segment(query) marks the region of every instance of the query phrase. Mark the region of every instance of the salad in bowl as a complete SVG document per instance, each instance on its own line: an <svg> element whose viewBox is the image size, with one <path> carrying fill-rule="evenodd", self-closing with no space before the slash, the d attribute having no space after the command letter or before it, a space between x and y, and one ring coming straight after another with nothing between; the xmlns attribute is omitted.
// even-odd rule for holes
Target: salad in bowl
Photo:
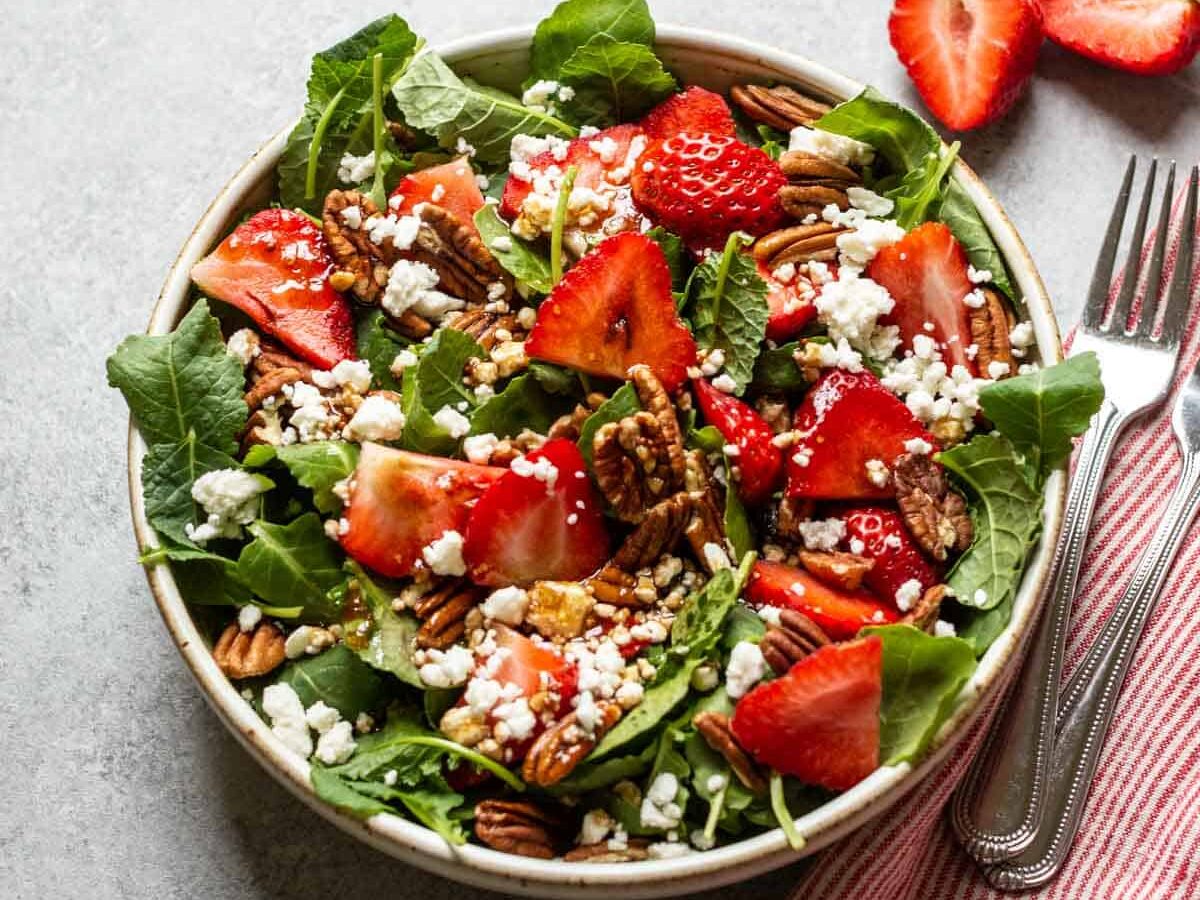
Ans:
<svg viewBox="0 0 1200 900"><path fill-rule="evenodd" d="M169 570L217 664L287 753L306 761L314 794L352 816L404 816L455 844L574 864L638 862L700 853L778 828L800 849L795 821L888 766L922 760L990 644L1005 628L1042 519L1044 487L1101 400L1092 357L1045 367L1004 256L953 170L957 152L914 114L870 90L838 104L783 83L747 79L722 92L680 81L655 53L653 23L644 4L567 0L536 28L524 83L509 91L458 74L393 15L314 57L305 110L277 162L277 188L191 266L192 301L171 334L128 337L109 359L109 381L124 393L143 442L139 495L153 533L141 561Z"/></svg>

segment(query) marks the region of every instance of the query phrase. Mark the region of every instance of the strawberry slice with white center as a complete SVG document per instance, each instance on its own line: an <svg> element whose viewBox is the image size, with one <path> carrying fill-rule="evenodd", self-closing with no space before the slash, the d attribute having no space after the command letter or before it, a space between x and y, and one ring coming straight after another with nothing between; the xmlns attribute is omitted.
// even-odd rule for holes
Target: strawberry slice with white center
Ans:
<svg viewBox="0 0 1200 900"><path fill-rule="evenodd" d="M352 480L349 501L343 514L346 529L339 539L344 550L354 559L385 576L400 577L411 574L424 564L422 550L449 532L463 533L470 510L469 506L508 471L502 468L487 467L399 450L372 443L364 443Z"/></svg>
<svg viewBox="0 0 1200 900"><path fill-rule="evenodd" d="M781 450L773 443L774 433L764 419L750 406L737 398L718 390L702 379L696 379L693 385L705 421L717 428L726 442L726 454L731 457L730 464L736 467L738 494L747 505L756 505L768 499L780 481L783 470L783 458Z"/></svg>
<svg viewBox="0 0 1200 900"><path fill-rule="evenodd" d="M745 592L747 601L757 607L767 606L782 609L792 609L802 613L816 623L835 641L853 638L861 628L871 625L882 625L897 621L899 616L893 604L881 602L872 592L863 589L851 590L834 587L818 579L806 570L780 563L759 561L754 564Z"/></svg>
<svg viewBox="0 0 1200 900"><path fill-rule="evenodd" d="M769 313L766 329L766 338L777 343L784 343L798 336L817 316L817 310L814 302L818 291L809 278L794 272L794 265L786 282L777 277L760 259L756 265L759 276L766 282L768 288L767 301Z"/></svg>
<svg viewBox="0 0 1200 900"><path fill-rule="evenodd" d="M447 163L418 171L405 176L393 192L388 204L398 216L412 215L417 205L425 203L434 204L454 214L463 223L475 231L474 216L484 205L484 198L475 178L474 172L465 157Z"/></svg>
<svg viewBox="0 0 1200 900"><path fill-rule="evenodd" d="M594 573L608 558L609 541L601 504L588 476L585 463L574 441L559 438L514 461L509 471L484 493L471 511L466 526L463 554L471 580L488 586L527 585L538 580L576 581Z"/></svg>
<svg viewBox="0 0 1200 900"><path fill-rule="evenodd" d="M1191 63L1200 49L1200 5L1193 0L1041 0L1047 35L1061 46L1110 67L1140 75L1157 76L1170 75L1180 71Z"/></svg>
<svg viewBox="0 0 1200 900"><path fill-rule="evenodd" d="M931 338L949 368L962 364L973 377L978 375L977 367L967 351L971 343L970 308L965 300L976 288L968 276L968 259L961 245L945 224L930 222L917 227L898 242L880 251L869 266L867 276L886 289L896 302L893 309L880 323L899 326L903 349L913 349L913 339L920 334Z"/></svg>
<svg viewBox="0 0 1200 900"><path fill-rule="evenodd" d="M248 315L266 334L273 336L306 361L325 370L341 361L355 359L354 325L349 302L328 283L333 261L320 228L304 215L287 209L264 209L240 225L214 251L191 268L191 278L206 295L233 305Z"/></svg>

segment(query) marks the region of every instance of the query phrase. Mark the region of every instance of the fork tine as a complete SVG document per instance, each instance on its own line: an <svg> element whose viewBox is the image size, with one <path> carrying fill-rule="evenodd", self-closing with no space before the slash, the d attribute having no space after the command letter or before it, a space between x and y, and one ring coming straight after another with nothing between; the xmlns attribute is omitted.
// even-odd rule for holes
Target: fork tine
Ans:
<svg viewBox="0 0 1200 900"><path fill-rule="evenodd" d="M1162 284L1165 253L1173 212L1176 165L1173 160L1170 166L1161 204L1161 208L1146 280L1146 291L1145 298L1131 332L1140 338L1149 338L1153 334L1159 311L1165 303L1166 292Z"/></svg>
<svg viewBox="0 0 1200 900"><path fill-rule="evenodd" d="M1129 248L1120 291L1117 298L1110 321L1110 329L1123 333L1127 331L1127 324L1133 300L1136 295L1141 273L1141 263L1150 209L1152 203L1157 170L1157 158L1151 160L1143 194Z"/></svg>
<svg viewBox="0 0 1200 900"><path fill-rule="evenodd" d="M1182 222L1175 269L1171 285L1164 299L1165 307L1161 339L1163 344L1172 347L1180 345L1189 316L1191 295L1191 276L1197 262L1196 245L1198 198L1200 191L1200 165L1192 169Z"/></svg>
<svg viewBox="0 0 1200 900"><path fill-rule="evenodd" d="M1097 261L1084 309L1082 322L1085 328L1093 331L1101 329L1105 318L1122 227L1126 217L1137 161L1136 155L1131 155Z"/></svg>

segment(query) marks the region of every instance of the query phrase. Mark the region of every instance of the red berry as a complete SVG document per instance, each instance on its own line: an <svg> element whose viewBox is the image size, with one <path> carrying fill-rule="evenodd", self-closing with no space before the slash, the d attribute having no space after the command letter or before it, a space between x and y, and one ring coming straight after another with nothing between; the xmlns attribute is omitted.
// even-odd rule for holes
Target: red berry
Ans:
<svg viewBox="0 0 1200 900"><path fill-rule="evenodd" d="M757 261L758 274L768 285L767 303L769 308L769 316L766 328L766 338L777 343L784 343L799 335L818 315L814 302L816 291L807 277L798 274L786 283L779 281L765 263Z"/></svg>
<svg viewBox="0 0 1200 900"><path fill-rule="evenodd" d="M1101 0L1041 0L1047 35L1061 46L1108 66L1139 75L1160 76L1179 72L1191 63L1200 49L1200 6L1193 0L1123 0L1116 2Z"/></svg>
<svg viewBox="0 0 1200 900"><path fill-rule="evenodd" d="M881 597L894 602L898 593L907 582L914 580L918 582L922 593L940 582L939 576L913 540L898 513L884 507L861 507L842 514L846 525L846 540L850 551L876 561L865 577L866 584Z"/></svg>
<svg viewBox="0 0 1200 900"><path fill-rule="evenodd" d="M779 563L759 561L754 564L745 592L746 600L753 605L797 610L814 621L835 641L852 638L865 626L887 624L898 620L899 616L892 605L882 603L870 591L837 589L819 580L805 570Z"/></svg>
<svg viewBox="0 0 1200 900"><path fill-rule="evenodd" d="M396 211L397 215L411 215L418 204L429 203L439 206L454 214L460 221L474 230L474 215L484 204L484 198L476 181L474 173L466 158L459 158L443 164L418 171L404 177L390 196L394 199L398 197L402 199Z"/></svg>
<svg viewBox="0 0 1200 900"><path fill-rule="evenodd" d="M727 444L737 448L737 455L731 458L730 464L736 467L738 494L747 505L757 505L768 499L779 483L783 468L782 451L773 444L774 432L754 409L740 400L713 387L706 380L696 379L693 384L704 419L720 431Z"/></svg>
<svg viewBox="0 0 1200 900"><path fill-rule="evenodd" d="M654 139L665 139L684 133L734 137L737 131L730 109L722 96L697 86L690 86L683 92L672 96L647 113L642 122L642 127L647 137Z"/></svg>

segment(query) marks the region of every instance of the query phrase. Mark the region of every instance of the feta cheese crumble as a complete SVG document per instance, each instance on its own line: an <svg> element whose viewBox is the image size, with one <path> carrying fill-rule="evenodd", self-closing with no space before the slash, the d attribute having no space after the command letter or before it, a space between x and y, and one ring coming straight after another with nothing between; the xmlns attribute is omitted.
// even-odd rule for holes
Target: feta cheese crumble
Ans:
<svg viewBox="0 0 1200 900"><path fill-rule="evenodd" d="M447 530L438 538L422 549L422 558L434 574L460 576L465 574L466 568L462 555L464 539L461 533L455 530Z"/></svg>
<svg viewBox="0 0 1200 900"><path fill-rule="evenodd" d="M291 686L281 682L266 686L262 695L262 710L270 720L272 733L291 751L306 759L312 754L313 747L304 707L298 695Z"/></svg>
<svg viewBox="0 0 1200 900"><path fill-rule="evenodd" d="M502 622L511 625L519 625L524 619L529 602L529 595L524 589L514 586L508 586L492 592L485 600L482 607L482 612L486 618Z"/></svg>
<svg viewBox="0 0 1200 900"><path fill-rule="evenodd" d="M337 175L341 182L347 184L359 184L372 177L375 172L376 160L374 150L363 156L356 156L346 152L340 160Z"/></svg>
<svg viewBox="0 0 1200 900"><path fill-rule="evenodd" d="M876 150L870 145L853 139L815 128L800 126L790 131L788 150L809 153L847 166L866 166L874 160Z"/></svg>
<svg viewBox="0 0 1200 900"><path fill-rule="evenodd" d="M762 679L766 671L766 663L758 644L747 641L741 641L736 644L731 652L725 675L726 682L725 689L729 697L736 700L744 695Z"/></svg>
<svg viewBox="0 0 1200 900"><path fill-rule="evenodd" d="M236 469L222 469L203 473L192 485L191 496L203 509L207 517L201 525L185 524L185 535L196 544L203 544L215 538L238 538L242 532L242 526L253 522L257 516L259 496L269 488L269 482L259 476Z"/></svg>
<svg viewBox="0 0 1200 900"><path fill-rule="evenodd" d="M347 440L355 442L396 440L401 436L406 419L398 403L383 395L373 395L365 398L343 430L343 437Z"/></svg>
<svg viewBox="0 0 1200 900"><path fill-rule="evenodd" d="M682 819L682 809L675 801L679 788L677 776L668 772L662 772L657 775L644 796L640 810L640 823L643 828L659 830L669 830L677 827Z"/></svg>
<svg viewBox="0 0 1200 900"><path fill-rule="evenodd" d="M423 263L403 259L396 262L391 269L381 302L382 308L397 319L410 309L425 318L440 321L447 313L463 309L466 302L436 290L440 277L433 268Z"/></svg>
<svg viewBox="0 0 1200 900"><path fill-rule="evenodd" d="M466 682L474 664L474 657L471 651L459 645L453 645L444 651L433 649L425 651L423 656L424 662L419 666L418 674L422 682L430 687L441 688L456 687Z"/></svg>
<svg viewBox="0 0 1200 900"><path fill-rule="evenodd" d="M846 535L846 525L844 520L836 518L831 518L823 520L808 520L797 524L806 549L816 551L833 551Z"/></svg>
<svg viewBox="0 0 1200 900"><path fill-rule="evenodd" d="M907 613L922 596L922 586L920 581L916 579L910 579L902 583L895 593L895 598L896 604L900 611Z"/></svg>
<svg viewBox="0 0 1200 900"><path fill-rule="evenodd" d="M463 437L470 431L470 420L455 408L448 405L440 408L432 417L435 423L449 433L450 437L455 439Z"/></svg>

